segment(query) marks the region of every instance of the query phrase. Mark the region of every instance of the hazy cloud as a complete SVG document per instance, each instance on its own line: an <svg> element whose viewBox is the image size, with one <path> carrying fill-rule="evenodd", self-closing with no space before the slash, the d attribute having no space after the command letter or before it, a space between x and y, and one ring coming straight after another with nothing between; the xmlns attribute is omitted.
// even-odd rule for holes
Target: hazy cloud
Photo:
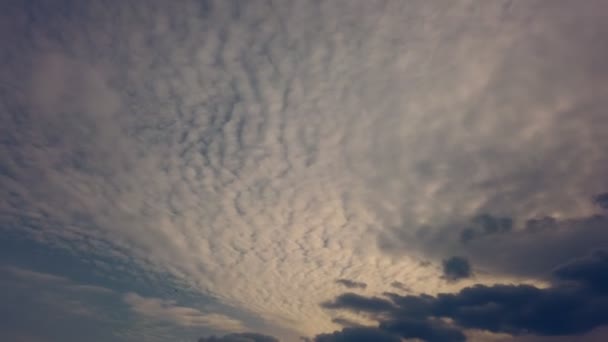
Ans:
<svg viewBox="0 0 608 342"><path fill-rule="evenodd" d="M604 276L608 263L607 250L598 250L585 257L577 259L557 268L552 274L558 279L571 281L567 283L557 282L545 289L529 285L477 285L465 288L456 293L443 293L436 296L386 294L387 298L367 297L350 294L341 295L332 302L324 305L325 308L349 310L355 312L370 315L379 321L379 329L396 334L404 338L418 338L424 341L466 341L463 329L475 329L514 335L531 334L545 336L562 336L577 335L591 332L595 328L608 324L608 284ZM450 324L439 319L449 319Z"/></svg>

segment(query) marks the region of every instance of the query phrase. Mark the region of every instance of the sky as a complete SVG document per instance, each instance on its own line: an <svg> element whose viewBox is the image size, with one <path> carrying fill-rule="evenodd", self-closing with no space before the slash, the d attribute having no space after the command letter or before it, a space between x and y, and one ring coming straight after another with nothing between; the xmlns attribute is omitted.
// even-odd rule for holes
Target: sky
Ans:
<svg viewBox="0 0 608 342"><path fill-rule="evenodd" d="M608 0L538 0L217 0L125 0L7 0L0 3L0 340L22 342L120 341L261 342L469 341L526 342L605 341L608 337L608 47Z"/></svg>

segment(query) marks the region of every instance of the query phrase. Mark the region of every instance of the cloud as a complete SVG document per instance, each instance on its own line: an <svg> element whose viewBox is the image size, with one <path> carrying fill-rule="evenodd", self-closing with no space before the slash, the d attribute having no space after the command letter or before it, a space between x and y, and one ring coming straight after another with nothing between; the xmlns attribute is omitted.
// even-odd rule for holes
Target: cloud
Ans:
<svg viewBox="0 0 608 342"><path fill-rule="evenodd" d="M390 286L399 290L407 292L412 291L403 283L398 281L395 281L391 282Z"/></svg>
<svg viewBox="0 0 608 342"><path fill-rule="evenodd" d="M336 283L343 285L348 288L352 289L354 288L365 289L367 286L368 285L362 282L359 282L347 279L338 279L337 278Z"/></svg>
<svg viewBox="0 0 608 342"><path fill-rule="evenodd" d="M313 339L314 342L362 342L367 341L390 342L399 342L402 340L398 337L380 329L374 328L360 327L358 328L348 328L328 334L320 334Z"/></svg>
<svg viewBox="0 0 608 342"><path fill-rule="evenodd" d="M341 317L335 317L337 318L333 318L332 321L333 322L343 327L360 327L363 326L359 323L352 321L349 319Z"/></svg>
<svg viewBox="0 0 608 342"><path fill-rule="evenodd" d="M205 313L193 308L177 305L175 301L144 297L134 293L127 293L124 297L124 301L130 306L131 310L142 316L160 321L167 321L182 326L191 327L202 326L227 331L236 331L245 329L243 325L240 321L220 314L212 313Z"/></svg>
<svg viewBox="0 0 608 342"><path fill-rule="evenodd" d="M253 333L233 333L235 334L230 334L219 337L212 336L210 337L204 337L199 339L198 342L278 342L279 340L271 336L261 334Z"/></svg>
<svg viewBox="0 0 608 342"><path fill-rule="evenodd" d="M25 269L8 265L2 265L2 270L9 273L14 276L25 280L30 281L49 283L64 284L72 282L67 278L47 273L34 271L33 270Z"/></svg>
<svg viewBox="0 0 608 342"><path fill-rule="evenodd" d="M506 233L512 230L513 224L513 219L506 217L494 217L485 213L472 219L473 226L465 228L461 233L461 239L463 243L465 243L473 239L488 235Z"/></svg>
<svg viewBox="0 0 608 342"><path fill-rule="evenodd" d="M337 297L335 300L323 303L322 306L328 309L337 309L346 307L354 311L371 312L380 312L391 311L394 307L390 301L379 297L367 297L353 293L346 293Z"/></svg>
<svg viewBox="0 0 608 342"><path fill-rule="evenodd" d="M311 335L338 328L319 304L342 293L343 286L334 279L353 279L366 284L368 293L379 293L395 279L418 292L438 293L456 289L440 279L442 258L460 254L490 274L531 275L587 248L607 242L604 219L590 219L598 208L587 199L599 189L607 189L608 142L606 50L600 42L608 33L602 0L582 7L564 2L528 1L506 6L507 2L341 1L166 2L154 0L139 4L69 1L58 7L39 1L1 5L2 41L0 133L0 229L76 255L87 253L124 262L132 272L170 276L202 296L211 296L245 316L259 317L273 327ZM160 318L201 325L208 313L169 310L178 304L131 296L130 301L155 307ZM558 228L532 236L519 230L522 221L546 216L555 218ZM470 225L470 218L486 214L494 218L513 218L512 230L502 223ZM452 224L474 229L473 238L462 247L459 229L449 230ZM421 267L419 258L433 260L433 267ZM376 243L378 236L387 236L386 245Z"/></svg>
<svg viewBox="0 0 608 342"><path fill-rule="evenodd" d="M472 274L471 267L467 259L462 257L456 256L443 260L443 275L447 280L452 281L457 281L466 278L471 277Z"/></svg>
<svg viewBox="0 0 608 342"><path fill-rule="evenodd" d="M436 296L422 295L400 295L387 293L386 298L368 297L351 294L345 294L324 305L325 308L347 310L369 315L379 321L378 329L395 334L404 338L416 338L426 341L466 341L463 329L474 329L514 335L571 336L588 333L598 327L608 324L608 282L604 280L605 269L608 265L607 250L599 250L554 269L553 275L557 281L547 288L540 288L529 285L476 285L464 288L456 293L441 293ZM569 283L561 283L566 279Z"/></svg>
<svg viewBox="0 0 608 342"><path fill-rule="evenodd" d="M477 276L488 275L547 280L547 270L586 253L589 249L601 249L608 246L608 236L604 228L608 222L608 216L601 212L595 212L588 216L575 217L564 219L548 216L541 216L532 218L506 217L498 217L487 214L448 223L443 226L422 228L409 233L395 229L380 238L380 244L387 252L397 255L403 255L406 250L422 255L434 261L443 260L455 255L465 258L479 270Z"/></svg>
<svg viewBox="0 0 608 342"><path fill-rule="evenodd" d="M599 206L604 209L608 209L608 193L602 193L604 194L600 194L594 197L594 202Z"/></svg>
<svg viewBox="0 0 608 342"><path fill-rule="evenodd" d="M90 333L90 341L103 341L107 340L126 341L116 336L125 329L123 309L114 290L98 285L91 285L75 279L14 265L0 265L2 276L0 280L0 315L3 319L0 323L0 339L10 341L70 341L75 337L79 339ZM53 262L44 260L44 266Z"/></svg>
<svg viewBox="0 0 608 342"><path fill-rule="evenodd" d="M594 250L591 254L584 257L573 260L556 268L553 273L558 279L577 282L590 288L591 290L601 292L608 292L608 250Z"/></svg>
<svg viewBox="0 0 608 342"><path fill-rule="evenodd" d="M0 335L4 340L8 340L16 342L47 342L50 340L37 336L36 336L30 333L24 332L2 331Z"/></svg>
<svg viewBox="0 0 608 342"><path fill-rule="evenodd" d="M492 236L468 243L466 247L454 247L456 253L463 252L476 266L499 273L541 278L546 276L546 270L585 254L591 249L601 249L608 246L608 237L605 233L604 228L608 222L608 217L600 214L589 215L591 216L561 220L549 217L544 217L539 219L521 220L518 229L506 234Z"/></svg>
<svg viewBox="0 0 608 342"><path fill-rule="evenodd" d="M54 288L70 292L74 292L100 294L114 294L113 290L108 288L96 285L78 283L66 277L60 276L54 274L46 273L9 265L0 265L0 270L11 276L14 280L18 280L28 286L45 284L43 285L47 288Z"/></svg>
<svg viewBox="0 0 608 342"><path fill-rule="evenodd" d="M402 338L417 338L424 341L443 342L459 342L467 340L465 336L460 330L451 327L443 322L435 320L430 320L424 321L413 319L402 319L391 322L384 322L380 324L380 329L390 332Z"/></svg>

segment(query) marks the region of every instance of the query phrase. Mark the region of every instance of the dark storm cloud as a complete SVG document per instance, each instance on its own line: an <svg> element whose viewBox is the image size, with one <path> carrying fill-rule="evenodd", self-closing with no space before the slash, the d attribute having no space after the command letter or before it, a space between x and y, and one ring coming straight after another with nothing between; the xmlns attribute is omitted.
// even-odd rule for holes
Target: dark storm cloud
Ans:
<svg viewBox="0 0 608 342"><path fill-rule="evenodd" d="M323 304L325 308L340 309L367 314L378 319L378 329L407 338L418 338L424 341L462 341L466 339L462 331L467 328L514 335L532 334L542 336L572 336L587 333L596 328L608 323L608 250L597 250L584 257L573 260L555 269L552 274L555 280L552 286L544 289L529 285L477 285L465 288L457 293L444 293L436 296L420 295L401 296L396 294L386 294L387 299L375 297L369 298L352 294L345 294L338 297L332 302ZM449 319L453 324L446 323L439 319Z"/></svg>
<svg viewBox="0 0 608 342"><path fill-rule="evenodd" d="M255 333L234 333L218 337L214 336L200 338L197 342L276 342L280 341L276 338L271 336Z"/></svg>
<svg viewBox="0 0 608 342"><path fill-rule="evenodd" d="M359 282L347 279L337 279L336 282L338 284L344 285L346 287L350 289L357 288L361 289L365 289L367 286L367 284L362 282Z"/></svg>
<svg viewBox="0 0 608 342"><path fill-rule="evenodd" d="M444 278L450 281L455 281L466 278L471 277L472 273L470 265L467 259L459 256L454 256L443 261L443 274Z"/></svg>

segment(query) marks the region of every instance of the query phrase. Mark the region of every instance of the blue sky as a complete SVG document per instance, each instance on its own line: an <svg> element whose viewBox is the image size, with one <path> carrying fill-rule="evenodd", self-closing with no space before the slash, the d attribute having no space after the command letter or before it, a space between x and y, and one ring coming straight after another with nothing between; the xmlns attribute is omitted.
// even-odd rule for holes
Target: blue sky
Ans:
<svg viewBox="0 0 608 342"><path fill-rule="evenodd" d="M0 339L20 342L129 341L360 341L599 341L605 338L608 313L607 249L608 91L606 1L590 0L583 5L568 0L490 1L363 0L293 1L32 1L0 3Z"/></svg>

